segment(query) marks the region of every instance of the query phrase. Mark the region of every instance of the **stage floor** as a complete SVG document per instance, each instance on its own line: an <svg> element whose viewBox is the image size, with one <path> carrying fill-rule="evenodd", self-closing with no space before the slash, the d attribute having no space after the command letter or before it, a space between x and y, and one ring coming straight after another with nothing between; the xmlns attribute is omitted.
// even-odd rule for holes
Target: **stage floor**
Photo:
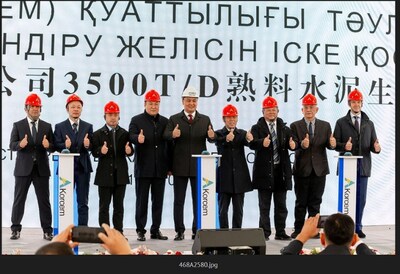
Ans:
<svg viewBox="0 0 400 274"><path fill-rule="evenodd" d="M161 229L162 233L170 238L167 240L156 240L150 239L149 233L146 234L146 241L142 242L138 241L135 229L127 228L124 233L128 239L132 249L137 248L141 245L146 248L157 252L164 255L168 250L179 251L184 254L191 255L192 253L193 239L192 241L190 231L186 232L184 241L173 241L175 234L174 229ZM9 227L2 227L2 255L10 255L14 254L29 255L34 254L37 249L48 242L42 238L42 232L40 228L24 228L21 232L21 238L17 240L11 240L10 237L11 232ZM363 241L371 247L375 249L381 254L395 254L395 225L386 225L384 226L365 226L363 230L367 236ZM289 241L284 241L274 240L274 233L270 236L270 240L266 242L266 255L279 255L281 248L287 245ZM100 244L81 243L78 249L78 253L87 255L104 253L105 251ZM319 239L311 239L306 243L305 248L310 249L321 246ZM287 234L290 235L293 229L287 228Z"/></svg>

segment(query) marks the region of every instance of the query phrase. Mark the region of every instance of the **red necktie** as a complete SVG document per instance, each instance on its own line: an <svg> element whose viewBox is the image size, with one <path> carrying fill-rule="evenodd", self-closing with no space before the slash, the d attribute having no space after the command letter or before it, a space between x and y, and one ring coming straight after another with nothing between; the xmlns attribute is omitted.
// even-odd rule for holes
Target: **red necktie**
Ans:
<svg viewBox="0 0 400 274"><path fill-rule="evenodd" d="M192 116L193 118L192 114L187 115L189 116L189 123L191 124L193 120Z"/></svg>

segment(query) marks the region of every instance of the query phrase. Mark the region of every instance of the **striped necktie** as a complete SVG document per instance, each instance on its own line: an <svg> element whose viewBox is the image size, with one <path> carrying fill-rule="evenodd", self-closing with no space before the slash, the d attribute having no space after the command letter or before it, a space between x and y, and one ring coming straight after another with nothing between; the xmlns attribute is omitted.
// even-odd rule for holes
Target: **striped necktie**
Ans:
<svg viewBox="0 0 400 274"><path fill-rule="evenodd" d="M272 122L268 125L270 125L270 131L272 139L273 147L273 154L274 164L278 164L280 159L279 157L278 148L277 139L277 135L274 128L275 123L273 122Z"/></svg>

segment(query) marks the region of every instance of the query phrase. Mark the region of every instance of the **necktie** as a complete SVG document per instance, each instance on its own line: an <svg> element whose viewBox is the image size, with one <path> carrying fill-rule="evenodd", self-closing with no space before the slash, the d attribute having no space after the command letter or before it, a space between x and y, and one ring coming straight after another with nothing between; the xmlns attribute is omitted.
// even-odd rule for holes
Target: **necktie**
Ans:
<svg viewBox="0 0 400 274"><path fill-rule="evenodd" d="M32 126L32 133L33 141L36 142L37 131L36 127L35 123L36 125L36 121L33 121L31 122Z"/></svg>
<svg viewBox="0 0 400 274"><path fill-rule="evenodd" d="M274 122L271 122L270 125L270 131L272 139L273 147L273 154L274 164L280 163L279 162L279 157L277 141L277 137L276 133L274 129Z"/></svg>
<svg viewBox="0 0 400 274"><path fill-rule="evenodd" d="M312 139L313 137L313 133L312 122L309 122L309 126L308 130L309 134L309 138Z"/></svg>
<svg viewBox="0 0 400 274"><path fill-rule="evenodd" d="M191 124L193 120L193 118L192 114L187 115L189 116L189 123Z"/></svg>
<svg viewBox="0 0 400 274"><path fill-rule="evenodd" d="M76 135L78 131L77 128L78 124L77 123L73 123L72 128L73 126L73 131Z"/></svg>
<svg viewBox="0 0 400 274"><path fill-rule="evenodd" d="M113 147L114 149L114 154L116 157L116 130L114 127L112 130Z"/></svg>
<svg viewBox="0 0 400 274"><path fill-rule="evenodd" d="M358 133L359 133L359 120L358 122L359 117L358 116L354 116L355 121L354 124L355 127Z"/></svg>

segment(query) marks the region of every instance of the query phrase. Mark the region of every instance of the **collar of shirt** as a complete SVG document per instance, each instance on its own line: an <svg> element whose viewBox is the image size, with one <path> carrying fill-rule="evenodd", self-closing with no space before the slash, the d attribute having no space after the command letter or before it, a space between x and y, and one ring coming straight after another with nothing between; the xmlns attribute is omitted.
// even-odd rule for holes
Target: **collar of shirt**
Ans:
<svg viewBox="0 0 400 274"><path fill-rule="evenodd" d="M193 112L192 114L191 112L192 118L193 120L195 117L195 113L197 112ZM189 113L188 113L184 111L185 114L188 119L189 119Z"/></svg>
<svg viewBox="0 0 400 274"><path fill-rule="evenodd" d="M361 114L355 114L357 115L351 114L352 118L353 121L355 118L356 117L360 118L359 119L360 122L361 120Z"/></svg>
<svg viewBox="0 0 400 274"><path fill-rule="evenodd" d="M71 126L72 127L75 122L77 124L77 128L79 128L79 122L80 120L79 119L75 121L74 121L70 119L69 119Z"/></svg>
<svg viewBox="0 0 400 274"><path fill-rule="evenodd" d="M36 120L36 121L32 119L29 117L27 117L29 124L31 124L31 122L35 121L35 124L36 126L36 122L40 121L38 120L40 119Z"/></svg>

